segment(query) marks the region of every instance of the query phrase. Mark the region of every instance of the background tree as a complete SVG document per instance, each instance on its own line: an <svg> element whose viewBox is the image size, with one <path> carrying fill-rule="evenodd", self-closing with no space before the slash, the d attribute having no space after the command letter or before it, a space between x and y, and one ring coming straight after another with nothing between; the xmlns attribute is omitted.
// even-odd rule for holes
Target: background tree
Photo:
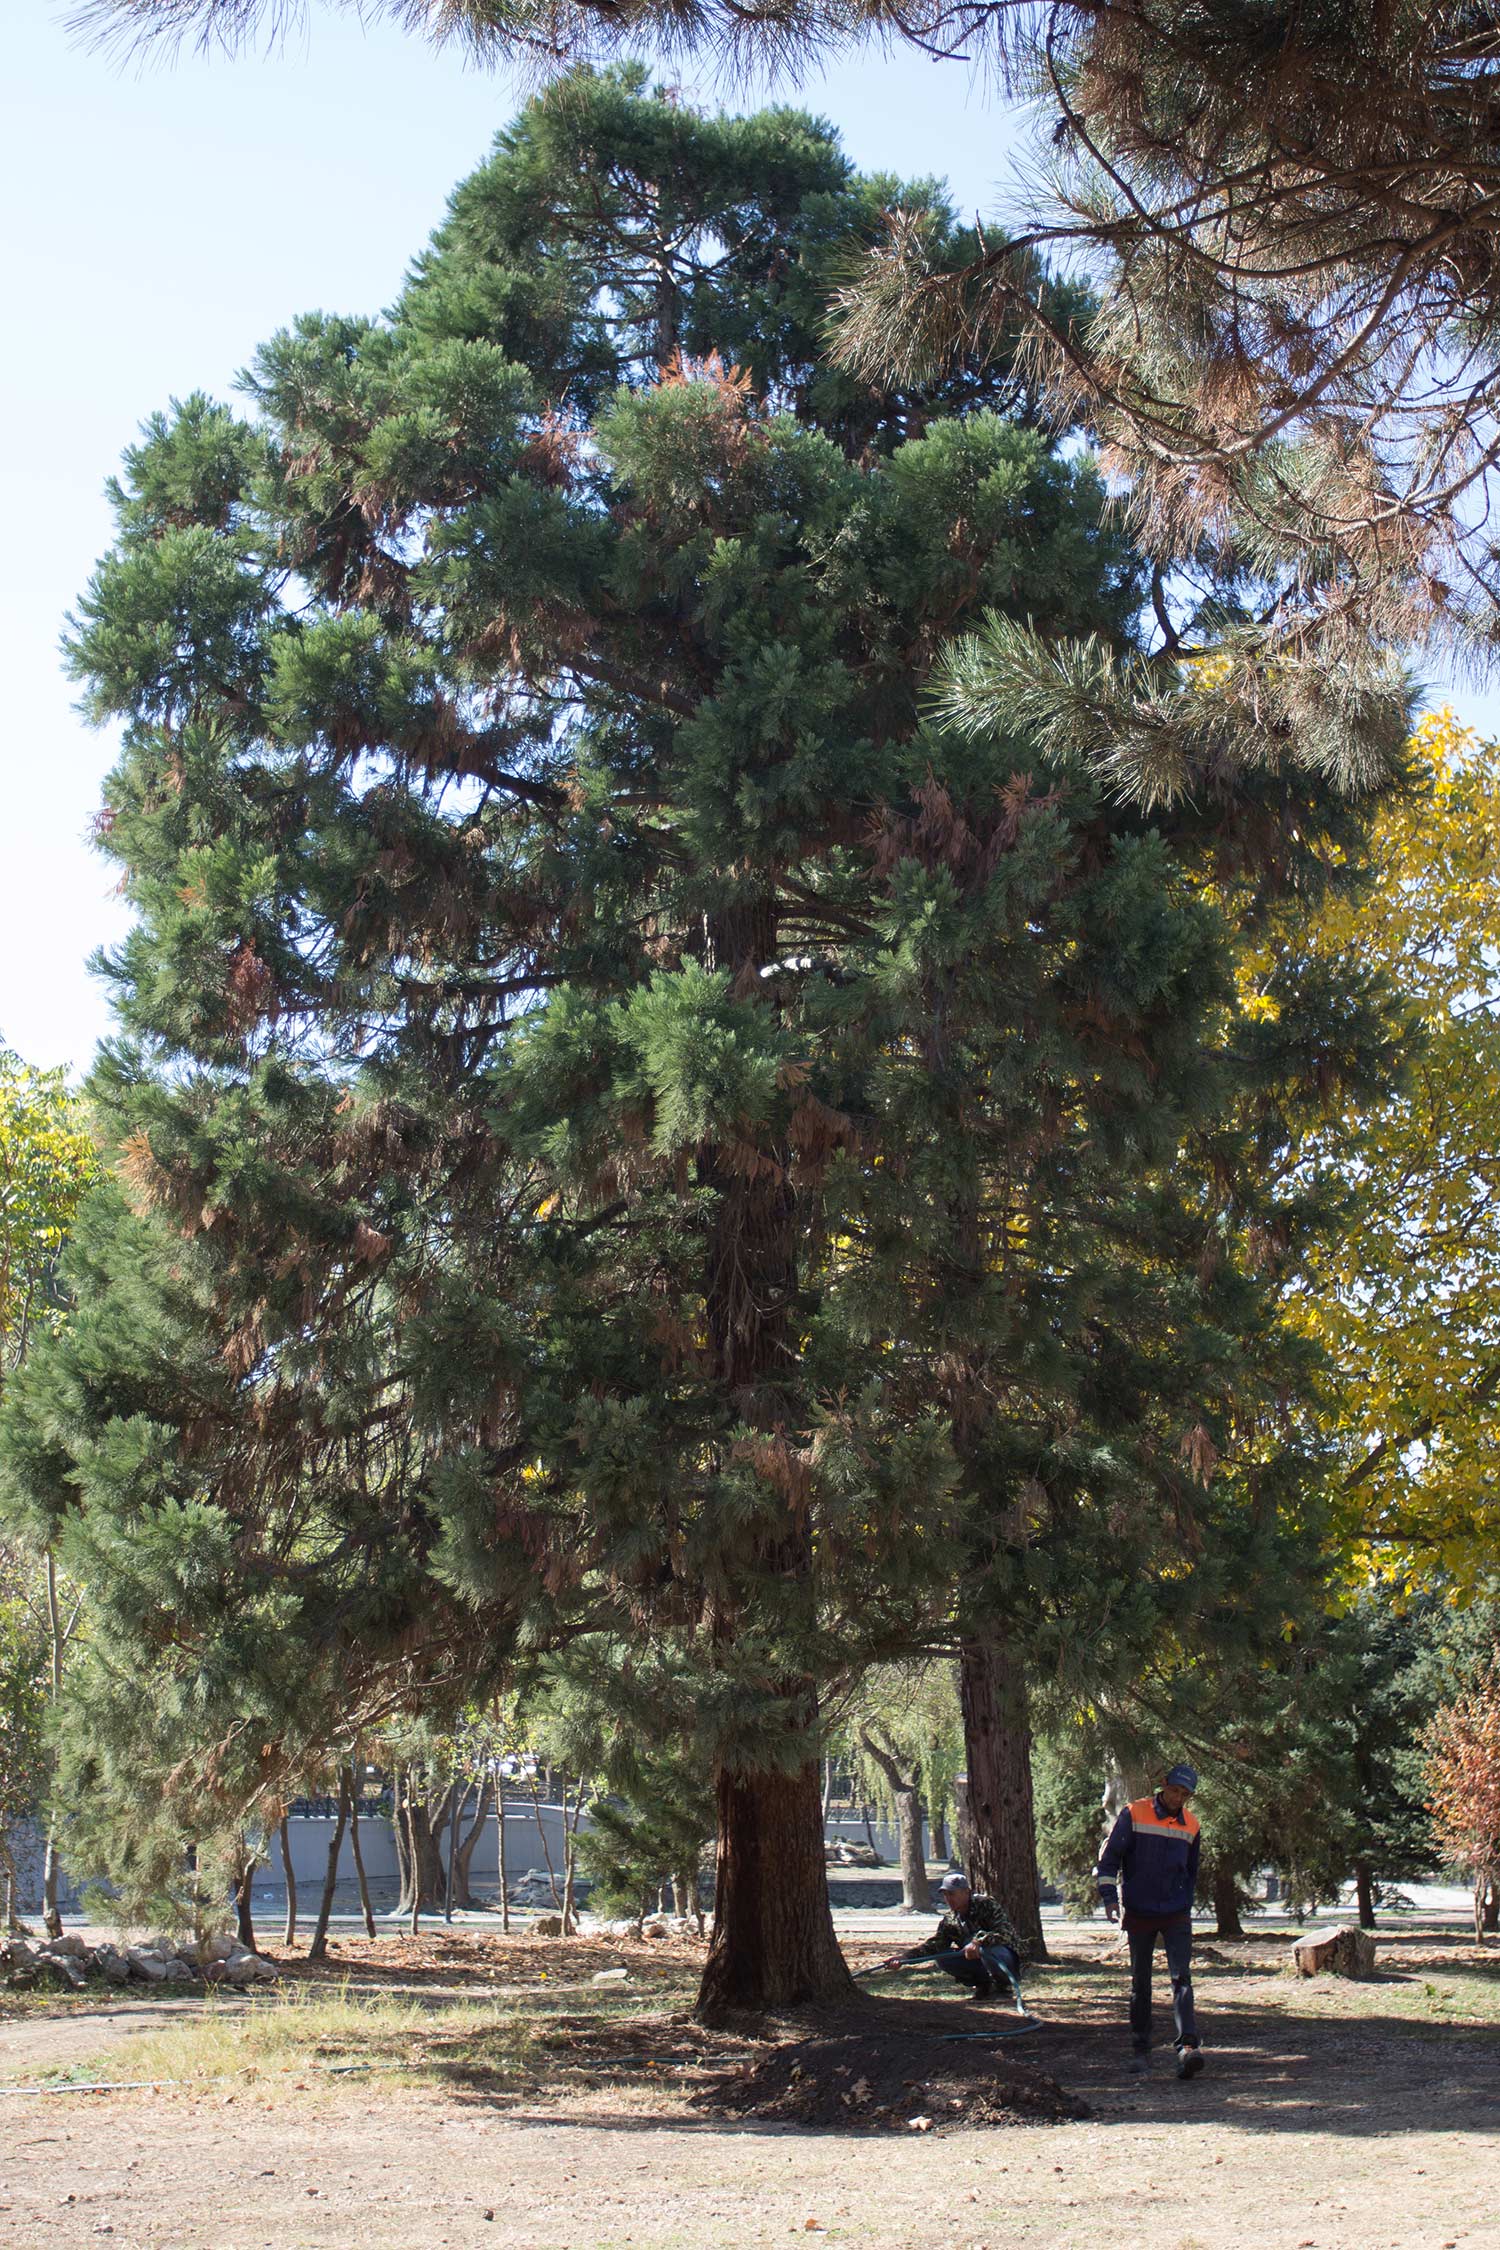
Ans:
<svg viewBox="0 0 1500 2250"><path fill-rule="evenodd" d="M1445 1863L1467 1875L1473 1884L1476 1943L1484 1943L1488 1902L1500 1888L1500 1655L1497 1651L1471 1687L1435 1715L1429 1734L1428 1782L1435 1844Z"/></svg>
<svg viewBox="0 0 1500 2250"><path fill-rule="evenodd" d="M98 1174L98 1162L84 1110L67 1088L61 1072L39 1072L0 1048L0 1387L25 1357L34 1335L55 1325L64 1307L58 1276L58 1259L79 1201Z"/></svg>
<svg viewBox="0 0 1500 2250"><path fill-rule="evenodd" d="M1350 1611L1332 1619L1322 1636L1306 1725L1323 1724L1325 1785L1318 1829L1324 1848L1305 1848L1297 1864L1325 1896L1352 1880L1360 1924L1373 1929L1382 1896L1400 1895L1401 1884L1430 1877L1435 1867L1429 1825L1424 1817L1421 1739L1431 1711L1430 1650L1442 1637L1443 1620L1430 1600L1399 1608L1367 1593Z"/></svg>
<svg viewBox="0 0 1500 2250"><path fill-rule="evenodd" d="M589 1879L596 1903L636 1917L670 1908L704 1926L699 1877L715 1833L715 1739L705 1722L702 1677L670 1646L584 1641L546 1666L524 1691L532 1737L542 1755L578 1777L589 1776L588 1830L564 1832L569 1864ZM581 1781L574 1807L584 1801Z"/></svg>
<svg viewBox="0 0 1500 2250"><path fill-rule="evenodd" d="M35 1605L27 1593L27 1572L0 1546L0 1886L4 1893L0 1921L8 1931L18 1927L20 1903L19 1876L9 1833L16 1822L35 1813L44 1800L49 1773L45 1729L49 1671L47 1638Z"/></svg>
<svg viewBox="0 0 1500 2250"><path fill-rule="evenodd" d="M1438 1697L1434 1651L1448 1639L1439 1605L1423 1600L1408 1614L1374 1593L1346 1612L1305 1620L1277 1655L1233 1662L1227 1651L1148 1666L1136 1681L1085 1710L1054 1702L1049 1708L1042 1760L1042 1865L1077 1911L1093 1911L1092 1872L1107 1824L1118 1804L1146 1791L1185 1749L1198 1765L1203 1783L1195 1805L1203 1826L1202 1897L1214 1907L1219 1935L1238 1936L1261 1870L1274 1870L1300 1905L1334 1904L1353 1883L1362 1923L1373 1927L1379 1898L1432 1871L1436 1861L1424 1804L1424 1736Z"/></svg>
<svg viewBox="0 0 1500 2250"><path fill-rule="evenodd" d="M1423 720L1413 740L1413 788L1382 805L1371 843L1367 886L1329 892L1316 911L1283 924L1245 963L1252 988L1275 972L1315 973L1320 964L1357 955L1389 980L1413 1026L1404 1085L1386 1101L1337 1100L1286 1153L1309 1178L1360 1183L1345 1212L1313 1247L1294 1313L1326 1352L1336 1376L1326 1404L1341 1456L1344 1524L1353 1573L1382 1575L1398 1587L1426 1581L1471 1598L1491 1580L1500 1508L1490 1453L1491 1406L1500 1375L1500 1183L1495 1154L1500 1123L1500 1035L1495 1018L1500 911L1500 791L1489 750L1445 712Z"/></svg>
<svg viewBox="0 0 1500 2250"><path fill-rule="evenodd" d="M841 1714L838 1740L846 1747L861 1794L889 1806L897 1830L904 1906L908 1911L927 1912L932 1898L925 1824L930 1820L935 1831L953 1800L953 1784L964 1759L963 1722L952 1663L928 1660L875 1668L860 1681Z"/></svg>
<svg viewBox="0 0 1500 2250"><path fill-rule="evenodd" d="M0 1050L0 1400L8 1381L24 1361L36 1337L57 1331L66 1298L59 1279L59 1257L79 1202L99 1173L98 1159L84 1109L67 1087L61 1072L37 1072L8 1051ZM15 1542L13 1593L37 1609L47 1648L48 1701L54 1713L61 1696L65 1656L80 1616L79 1595L60 1578L54 1543L39 1520L23 1511L10 1527ZM49 1816L44 1851L42 1906L48 1932L60 1935L57 1822ZM20 1757L10 1795L14 1796L33 1763ZM32 1572L22 1567L22 1557L30 1557ZM39 1809L40 1795L27 1810Z"/></svg>

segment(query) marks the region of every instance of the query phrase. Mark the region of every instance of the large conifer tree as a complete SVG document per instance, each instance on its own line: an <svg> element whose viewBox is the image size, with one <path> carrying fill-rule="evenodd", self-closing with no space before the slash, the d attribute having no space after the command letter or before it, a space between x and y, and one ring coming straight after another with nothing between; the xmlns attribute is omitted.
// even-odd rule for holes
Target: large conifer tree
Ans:
<svg viewBox="0 0 1500 2250"><path fill-rule="evenodd" d="M955 1580L981 1605L1036 1498L1099 1529L1121 1477L1145 1512L1172 1495L1263 1308L1218 1203L1155 1187L1240 1065L1225 915L1206 881L1214 855L1284 873L1306 865L1343 809L1300 770L1223 794L1205 742L1201 805L1155 825L1028 724L946 733L923 717L924 682L947 637L986 610L1124 647L1137 588L1088 465L1049 449L1002 354L956 369L931 394L888 391L824 367L819 328L842 261L899 191L855 175L826 128L792 112L704 119L627 74L561 82L502 135L384 320L309 315L258 355L248 420L194 397L152 423L115 491L120 536L82 602L71 645L94 715L126 724L101 830L140 916L113 967L123 1034L95 1075L124 1187L85 1228L79 1320L12 1405L12 1475L74 1522L120 1652L174 1666L205 1774L250 1782L288 1752L299 1679L368 1710L469 1688L513 1652L587 1630L664 1636L697 1670L718 1782L719 1897L704 2003L781 2003L843 1988L823 1876L815 1722L819 1682L952 1622ZM1146 1335L1166 1293L1202 1348L1152 1391ZM932 191L916 191L940 260L973 251ZM1169 1263L1213 1234L1221 1252L1195 1298ZM1104 1307L1112 1229L1137 1282Z"/></svg>

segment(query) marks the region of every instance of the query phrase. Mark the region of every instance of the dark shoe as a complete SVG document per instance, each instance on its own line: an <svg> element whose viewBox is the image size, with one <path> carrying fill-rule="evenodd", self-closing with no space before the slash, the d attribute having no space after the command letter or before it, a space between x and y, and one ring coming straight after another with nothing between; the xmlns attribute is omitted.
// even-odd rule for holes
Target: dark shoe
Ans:
<svg viewBox="0 0 1500 2250"><path fill-rule="evenodd" d="M1205 2066L1204 2058L1198 2047L1187 2047L1180 2052L1175 2073L1179 2079L1186 2080L1194 2078L1202 2072Z"/></svg>
<svg viewBox="0 0 1500 2250"><path fill-rule="evenodd" d="M1149 2052L1142 2050L1134 2050L1129 2066L1130 2075L1147 2075L1152 2067Z"/></svg>
<svg viewBox="0 0 1500 2250"><path fill-rule="evenodd" d="M994 1978L987 1975L975 1983L972 1989L974 1999L982 2001L987 2000L993 1997L997 1988Z"/></svg>

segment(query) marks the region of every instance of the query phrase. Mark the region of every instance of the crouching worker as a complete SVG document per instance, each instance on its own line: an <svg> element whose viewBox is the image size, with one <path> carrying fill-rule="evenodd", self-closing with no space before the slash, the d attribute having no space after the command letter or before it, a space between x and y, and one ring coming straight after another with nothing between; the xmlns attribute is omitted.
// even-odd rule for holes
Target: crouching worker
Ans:
<svg viewBox="0 0 1500 2250"><path fill-rule="evenodd" d="M1120 1884L1123 1888L1123 1926L1129 1943L1131 1980L1129 2016L1135 2071L1148 2070L1151 2041L1153 1959L1158 1935L1162 1941L1170 1977L1175 2020L1178 2078L1193 2078L1203 2069L1191 1979L1192 1913L1200 1856L1201 1830L1187 1803L1199 1784L1196 1771L1188 1764L1173 1765L1154 1795L1131 1802L1117 1817L1096 1869L1100 1899L1109 1921L1120 1918Z"/></svg>
<svg viewBox="0 0 1500 2250"><path fill-rule="evenodd" d="M1003 1908L987 1894L974 1895L964 1875L950 1871L939 1884L945 1908L934 1935L918 1947L892 1957L881 1966L894 1969L927 1960L973 1990L975 1998L986 1999L999 1989L1010 1993L1021 2008L1021 1939Z"/></svg>

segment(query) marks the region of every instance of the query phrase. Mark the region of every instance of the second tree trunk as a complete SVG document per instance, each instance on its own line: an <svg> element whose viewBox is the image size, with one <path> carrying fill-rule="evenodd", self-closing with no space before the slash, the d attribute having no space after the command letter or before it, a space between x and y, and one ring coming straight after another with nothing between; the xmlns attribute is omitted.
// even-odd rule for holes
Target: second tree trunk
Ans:
<svg viewBox="0 0 1500 2250"><path fill-rule="evenodd" d="M965 1798L971 1833L971 1864L966 1870L975 1891L991 1894L1006 1910L1035 1960L1047 1958L1040 1913L1031 1763L1031 1734L1025 1676L1019 1664L999 1642L970 1640L960 1650L960 1683L967 1765Z"/></svg>

